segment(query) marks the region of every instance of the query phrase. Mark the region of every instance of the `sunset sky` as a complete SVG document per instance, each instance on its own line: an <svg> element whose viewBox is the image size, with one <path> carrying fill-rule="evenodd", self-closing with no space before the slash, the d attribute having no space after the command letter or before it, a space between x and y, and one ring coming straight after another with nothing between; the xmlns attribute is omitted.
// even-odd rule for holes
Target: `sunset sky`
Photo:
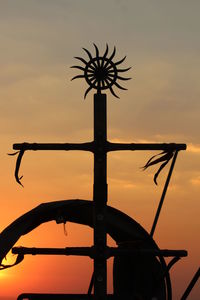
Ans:
<svg viewBox="0 0 200 300"><path fill-rule="evenodd" d="M115 45L117 50L115 59L118 60L127 55L123 67L133 67L127 74L132 80L121 83L128 91L115 90L121 99L117 99L108 92L108 137L109 141L128 142L174 142L187 144L187 150L179 153L175 168L154 238L161 249L188 249L188 257L180 260L171 271L174 299L179 299L199 265L200 243L199 239L200 225L200 137L199 133L200 107L200 56L199 19L200 5L199 0L170 0L166 1L150 0L18 0L0 0L0 146L1 175L0 186L1 191L0 232L21 215L43 202L68 199L92 199L93 171L93 158L91 154L78 152L25 152L20 172L23 177L24 189L15 182L14 173L16 157L7 156L13 152L11 144L25 142L78 142L91 141L93 137L93 91L83 100L87 84L82 80L71 81L71 78L80 72L69 67L77 63L73 56L87 57L81 47L87 48L94 56L95 50L92 43L96 43L103 55L107 42L111 53ZM141 168L151 156L160 152L117 152L108 155L108 204L117 208L128 214L142 225L149 232L166 177L168 166L160 175L157 187L153 182L153 175L158 170L155 166L142 173ZM0 271L0 299L15 299L21 292L39 292L86 293L92 272L92 260L75 257L57 257L27 256L21 264L8 270ZM92 246L92 230L79 225L67 224L67 237L64 233L63 226L53 222L41 226L18 241L17 246L44 247ZM197 284L188 300L199 300L200 284ZM109 292L112 291L111 277L112 269L109 263ZM7 263L13 259L10 254Z"/></svg>

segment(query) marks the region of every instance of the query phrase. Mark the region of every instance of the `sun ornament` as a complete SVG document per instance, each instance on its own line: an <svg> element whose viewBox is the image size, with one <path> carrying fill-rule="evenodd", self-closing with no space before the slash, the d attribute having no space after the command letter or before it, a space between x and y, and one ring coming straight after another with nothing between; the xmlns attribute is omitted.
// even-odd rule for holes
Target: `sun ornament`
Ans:
<svg viewBox="0 0 200 300"><path fill-rule="evenodd" d="M85 66L79 66L75 65L70 68L75 68L83 71L83 75L78 75L72 78L72 80L80 78L84 78L89 86L85 93L84 98L86 98L88 92L95 88L99 94L103 90L109 89L113 96L119 98L113 90L113 86L123 90L128 90L122 86L116 81L120 80L124 81L132 79L130 78L122 77L117 74L122 73L128 71L131 67L123 69L119 69L118 66L125 60L126 56L117 62L112 62L116 52L115 46L112 53L109 58L108 55L109 49L107 44L106 49L104 54L100 57L98 48L94 43L95 52L96 56L92 58L92 55L87 49L83 48L83 49L87 54L89 59L87 60L80 57L74 57L82 62Z"/></svg>

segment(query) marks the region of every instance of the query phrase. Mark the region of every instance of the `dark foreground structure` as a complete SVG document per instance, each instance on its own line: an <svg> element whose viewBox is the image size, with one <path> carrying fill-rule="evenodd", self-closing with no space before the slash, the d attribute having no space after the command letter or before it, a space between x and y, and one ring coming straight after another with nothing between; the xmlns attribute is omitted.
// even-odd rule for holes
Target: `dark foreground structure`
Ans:
<svg viewBox="0 0 200 300"><path fill-rule="evenodd" d="M118 98L113 87L125 90L118 82L131 79L120 75L131 68L121 69L119 65L124 61L125 57L117 62L113 62L116 52L115 48L110 56L108 56L108 45L102 57L96 45L94 58L87 49L83 48L87 55L87 60L80 57L76 57L84 66L72 66L84 73L76 76L72 79L84 78L89 86L85 93L85 98L92 89L96 90L94 97L94 140L86 143L66 143L60 144L56 143L46 144L31 143L14 144L13 148L19 151L13 154L18 154L16 165L15 176L18 183L22 185L19 175L20 164L25 151L53 150L58 151L79 150L92 152L94 156L94 172L93 201L75 199L58 201L41 204L16 220L0 233L0 263L11 248L17 256L15 265L21 262L25 255L72 255L89 256L94 262L94 270L87 294L83 295L55 294L37 294L27 293L20 295L17 299L93 299L98 300L113 299L156 300L172 300L172 291L169 270L181 257L187 256L187 252L183 250L173 250L159 249L153 238L155 230L170 180L178 153L186 149L186 145L173 143L161 144L114 143L107 141L107 121L106 94L101 93L108 88L112 95ZM171 163L150 234L138 223L129 216L118 210L107 205L107 153L113 151L163 151L153 157L145 164L144 169L156 164L161 164L153 180L157 184L158 175L167 163L171 161ZM21 236L27 234L43 223L53 220L59 223L72 222L89 226L94 230L94 245L90 247L42 248L13 247ZM113 295L107 295L107 259L114 256L113 273ZM186 299L199 277L199 269L181 299ZM107 233L116 241L117 247L107 247L107 241ZM172 257L170 264L166 264L165 257ZM1 264L1 268L12 267ZM94 287L94 294L91 293Z"/></svg>

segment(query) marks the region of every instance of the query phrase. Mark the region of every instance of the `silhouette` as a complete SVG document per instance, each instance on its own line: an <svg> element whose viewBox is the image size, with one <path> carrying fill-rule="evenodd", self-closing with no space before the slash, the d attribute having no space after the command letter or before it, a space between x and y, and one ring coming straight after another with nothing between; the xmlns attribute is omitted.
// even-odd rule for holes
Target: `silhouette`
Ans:
<svg viewBox="0 0 200 300"><path fill-rule="evenodd" d="M115 257L113 274L114 284L114 295L134 295L138 291L143 297L151 294L159 299L166 299L165 290L166 281L162 276L165 269L166 265L163 259L158 259L153 255L151 251L148 254L148 250L159 250L155 242L140 224L125 214L114 208L107 206L107 214L106 231L116 242L122 250L128 248L135 251L135 255L129 255L124 258L119 254ZM0 235L0 262L23 234L27 234L42 224L53 220L59 223L73 222L89 226L94 228L93 217L93 211L94 205L93 201L77 200L67 200L44 203L38 206L20 217L8 226ZM18 256L22 256L17 261L22 262L24 253L27 253L27 249L21 248L13 248L13 253L18 253ZM94 249L88 247L84 253L94 258ZM30 254L37 254L37 249L28 249ZM108 249L108 257L113 256L112 249ZM147 254L142 253L142 249L146 249ZM166 284L170 285L169 277ZM67 254L67 249L62 254Z"/></svg>
<svg viewBox="0 0 200 300"><path fill-rule="evenodd" d="M114 85L120 89L127 90L127 89L123 87L118 84L117 79L122 80L130 80L131 78L122 77L118 75L118 73L127 71L131 69L131 67L124 69L118 69L117 66L121 64L125 60L126 56L122 59L114 63L112 60L114 58L116 51L115 46L110 58L107 57L109 48L106 44L106 49L104 55L99 57L99 51L96 45L94 45L96 52L96 57L93 58L91 54L87 49L83 48L83 49L87 54L89 58L89 62L80 57L74 57L84 63L85 67L79 66L73 66L70 68L76 68L81 70L85 73L82 75L78 75L72 78L72 80L80 78L85 78L85 79L89 86L85 93L84 97L85 99L88 93L91 89L96 89L98 94L103 90L109 89L113 96L119 98L114 91L112 87Z"/></svg>
<svg viewBox="0 0 200 300"><path fill-rule="evenodd" d="M108 44L104 53L101 57L97 47L94 43L96 57L93 57L87 49L83 48L88 56L88 61L79 57L75 57L85 65L71 67L80 70L85 74L75 76L71 79L84 78L89 86L86 91L84 97L93 89L97 92L94 96L94 141L84 143L52 143L48 144L26 143L14 144L12 149L19 150L12 155L18 154L15 172L16 181L21 185L20 166L24 153L29 150L79 150L92 152L94 156L94 176L93 201L79 200L65 200L41 204L19 218L7 227L0 235L0 262L21 236L28 233L44 222L54 220L58 223L74 222L92 227L94 232L94 247L74 247L61 249L47 248L35 248L15 247L11 250L18 255L14 266L24 260L24 255L33 254L72 255L90 256L94 262L94 271L87 295L76 295L22 294L18 299L66 299L94 299L98 300L109 299L148 299L168 300L172 299L172 294L169 270L180 258L187 255L186 250L163 250L158 248L153 238L155 230L173 170L178 152L186 149L186 145L173 143L163 144L117 143L112 143L107 140L107 121L106 94L101 94L103 90L109 89L113 96L118 97L113 89L113 85L124 90L125 88L119 85L117 80L129 80L129 78L119 76L118 73L127 71L131 68L118 69L118 65L124 61L125 57L119 61L113 62L116 50L115 48L108 59ZM160 172L167 163L172 159L172 161L150 234L145 231L140 224L125 214L107 205L107 152L121 150L152 150L158 150L163 151L160 158L154 159L156 154L145 164L144 169L154 164L162 163L154 178L155 183ZM107 295L107 259L114 255L113 275L114 295ZM116 242L119 247L107 247L107 232ZM173 256L169 264L165 264L165 256ZM12 267L1 264L1 268ZM90 294L94 284L94 295Z"/></svg>

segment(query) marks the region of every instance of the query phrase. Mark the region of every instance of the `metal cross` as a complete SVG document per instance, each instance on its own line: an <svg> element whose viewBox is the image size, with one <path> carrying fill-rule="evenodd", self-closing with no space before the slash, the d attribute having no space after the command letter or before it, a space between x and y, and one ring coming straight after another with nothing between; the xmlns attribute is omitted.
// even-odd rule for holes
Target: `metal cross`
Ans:
<svg viewBox="0 0 200 300"><path fill-rule="evenodd" d="M178 151L186 149L186 145L171 143L167 144L129 143L112 143L107 140L107 124L106 101L106 94L102 94L101 91L109 89L113 96L118 97L114 91L113 86L117 87L124 90L125 88L120 85L116 80L129 80L130 78L121 77L118 74L129 70L131 68L122 69L118 69L118 65L124 61L125 57L119 61L114 63L113 59L115 55L115 48L110 57L108 57L108 45L104 54L100 57L98 48L95 44L96 57L92 57L91 53L87 49L83 48L88 55L89 61L79 57L75 57L84 64L84 67L80 66L75 66L71 67L82 70L85 74L76 76L72 79L81 78L85 78L89 86L85 93L85 97L92 88L98 92L94 96L94 141L83 143L28 143L14 144L12 149L20 150L17 161L15 174L17 181L21 184L18 174L21 160L25 151L30 150L76 150L89 151L94 154L94 181L93 190L94 212L94 295L96 300L105 300L107 293L107 257L106 252L107 248L106 231L106 221L107 191L107 153L111 151L130 150L162 150L165 155L172 153L175 154L172 163L165 187L164 188L157 214L152 228L151 235L153 235L158 218L170 178ZM169 156L169 158L166 162L173 156ZM161 158L160 162L165 160Z"/></svg>

